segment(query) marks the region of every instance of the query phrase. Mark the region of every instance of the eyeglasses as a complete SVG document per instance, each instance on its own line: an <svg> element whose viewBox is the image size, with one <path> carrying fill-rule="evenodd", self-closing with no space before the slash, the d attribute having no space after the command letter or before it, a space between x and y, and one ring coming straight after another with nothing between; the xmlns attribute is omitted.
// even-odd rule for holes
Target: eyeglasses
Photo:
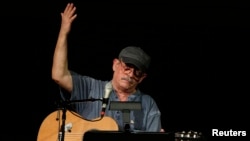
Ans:
<svg viewBox="0 0 250 141"><path fill-rule="evenodd" d="M130 73L132 70L134 75L134 76L139 79L140 78L144 75L144 72L141 71L135 66L133 64L125 63L121 60L120 59L120 63L122 67L123 71L123 72Z"/></svg>

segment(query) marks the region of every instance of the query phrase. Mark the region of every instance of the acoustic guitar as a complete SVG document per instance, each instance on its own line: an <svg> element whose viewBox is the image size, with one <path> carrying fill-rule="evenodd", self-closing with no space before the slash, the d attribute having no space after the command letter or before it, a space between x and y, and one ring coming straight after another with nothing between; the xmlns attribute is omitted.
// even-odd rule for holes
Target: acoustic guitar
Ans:
<svg viewBox="0 0 250 141"><path fill-rule="evenodd" d="M38 132L37 141L60 141L62 137L64 137L64 141L83 141L84 133L91 130L108 131L118 131L118 126L116 122L113 118L106 116L105 116L99 120L98 119L92 120L84 120L81 116L74 112L66 110L66 115L64 127L64 136L62 136L62 132L61 131L63 122L62 117L63 111L61 110L57 110L48 115L43 121L40 127Z"/></svg>

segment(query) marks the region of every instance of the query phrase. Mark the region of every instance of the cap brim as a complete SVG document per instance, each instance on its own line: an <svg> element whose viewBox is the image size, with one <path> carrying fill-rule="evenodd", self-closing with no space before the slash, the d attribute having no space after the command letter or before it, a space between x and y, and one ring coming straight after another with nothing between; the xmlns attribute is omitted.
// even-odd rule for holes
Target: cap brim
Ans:
<svg viewBox="0 0 250 141"><path fill-rule="evenodd" d="M128 64L132 64L136 67L143 72L147 71L146 70L146 69L141 63L134 59L125 57L121 57L121 58L123 62Z"/></svg>

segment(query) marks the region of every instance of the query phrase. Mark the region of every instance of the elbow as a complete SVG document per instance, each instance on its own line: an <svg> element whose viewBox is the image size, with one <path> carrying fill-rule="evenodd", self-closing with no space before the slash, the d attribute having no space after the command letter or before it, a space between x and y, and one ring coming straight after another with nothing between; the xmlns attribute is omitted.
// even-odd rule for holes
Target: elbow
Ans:
<svg viewBox="0 0 250 141"><path fill-rule="evenodd" d="M56 82L60 82L60 80L62 77L63 76L59 73L55 71L52 71L51 76L52 80Z"/></svg>

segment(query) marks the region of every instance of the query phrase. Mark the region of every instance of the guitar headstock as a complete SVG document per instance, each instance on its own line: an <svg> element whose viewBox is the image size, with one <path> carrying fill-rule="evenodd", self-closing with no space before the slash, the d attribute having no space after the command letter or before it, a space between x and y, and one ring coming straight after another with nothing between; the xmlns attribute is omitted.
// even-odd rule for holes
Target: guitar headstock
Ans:
<svg viewBox="0 0 250 141"><path fill-rule="evenodd" d="M187 141L191 140L189 141L197 140L195 141L200 141L204 139L204 137L202 133L197 131L195 131L189 130L191 131L187 131L177 132L175 134L175 141L183 141L183 140Z"/></svg>

